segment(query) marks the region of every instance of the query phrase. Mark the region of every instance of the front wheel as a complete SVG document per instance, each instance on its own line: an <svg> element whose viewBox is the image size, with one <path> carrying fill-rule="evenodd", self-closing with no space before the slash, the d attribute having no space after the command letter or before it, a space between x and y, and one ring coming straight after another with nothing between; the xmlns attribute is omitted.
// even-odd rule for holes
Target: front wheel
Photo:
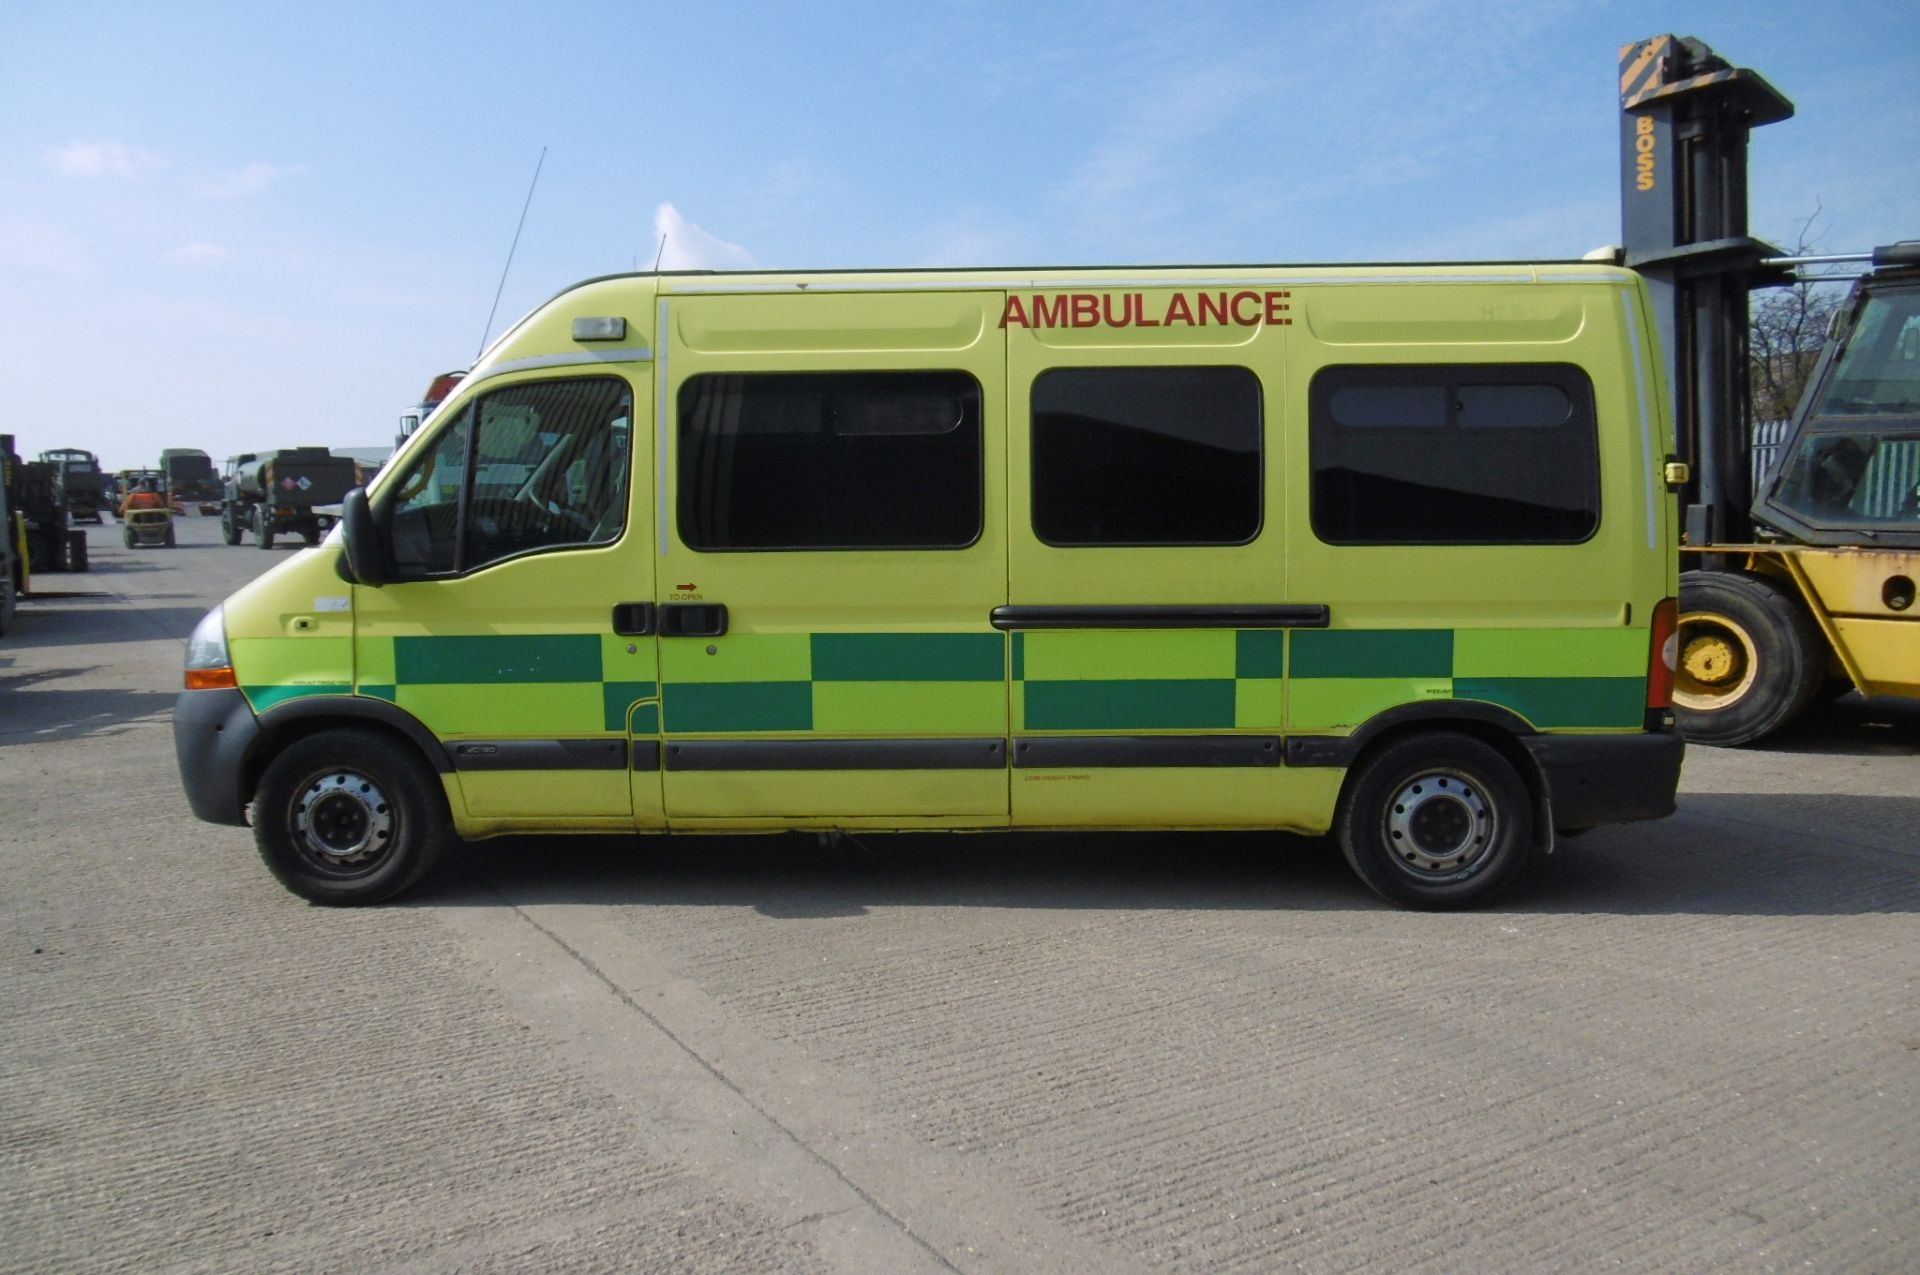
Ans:
<svg viewBox="0 0 1920 1275"><path fill-rule="evenodd" d="M429 872L453 835L439 778L406 746L374 732L345 728L321 732L297 741L267 767L256 789L252 816L256 845L269 871L289 890L317 904L340 906L379 903L409 888Z"/></svg>
<svg viewBox="0 0 1920 1275"><path fill-rule="evenodd" d="M1342 802L1334 830L1349 865L1374 892L1401 906L1432 910L1467 907L1485 903L1513 882L1534 854L1533 811L1527 787L1512 765L1494 747L1453 731L1431 731L1399 738L1363 762Z"/></svg>
<svg viewBox="0 0 1920 1275"><path fill-rule="evenodd" d="M1800 599L1767 581L1735 572L1689 571L1681 574L1674 700L1679 727L1690 741L1718 746L1751 743L1784 725L1802 711L1818 691L1826 671L1825 641Z"/></svg>
<svg viewBox="0 0 1920 1275"><path fill-rule="evenodd" d="M230 511L223 511L221 518L221 533L224 543L230 546L239 545L241 538L241 530Z"/></svg>

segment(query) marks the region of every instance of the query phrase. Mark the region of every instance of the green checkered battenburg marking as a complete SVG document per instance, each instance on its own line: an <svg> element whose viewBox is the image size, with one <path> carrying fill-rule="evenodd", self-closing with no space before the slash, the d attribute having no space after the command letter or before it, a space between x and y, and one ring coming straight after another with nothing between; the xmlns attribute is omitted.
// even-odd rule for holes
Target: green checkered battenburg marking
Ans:
<svg viewBox="0 0 1920 1275"><path fill-rule="evenodd" d="M1015 730L1101 732L1194 730L1343 731L1399 704L1439 698L1478 700L1508 707L1539 728L1633 728L1643 721L1648 636L1643 629L1192 630L781 634L733 635L715 644L661 644L662 683L618 674L652 670L653 655L595 634L363 638L352 648L296 639L249 642L242 681L258 712L300 695L357 693L396 703L442 734L554 735L659 731L680 733L749 734L770 732L889 736L995 735L1007 729L1009 675Z"/></svg>
<svg viewBox="0 0 1920 1275"><path fill-rule="evenodd" d="M814 732L841 735L938 736L1005 733L1006 638L996 632L977 633L864 633L736 635L719 641L710 656L699 646L663 646L665 727L669 732L706 733Z"/></svg>

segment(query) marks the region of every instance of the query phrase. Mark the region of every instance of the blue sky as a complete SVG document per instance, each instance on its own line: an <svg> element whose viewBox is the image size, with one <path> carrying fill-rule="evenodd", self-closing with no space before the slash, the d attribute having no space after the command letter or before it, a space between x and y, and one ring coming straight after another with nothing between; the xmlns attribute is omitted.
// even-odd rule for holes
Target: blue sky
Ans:
<svg viewBox="0 0 1920 1275"><path fill-rule="evenodd" d="M114 468L151 463L162 446L199 446L214 454L307 442L378 446L434 373L472 361L537 156L549 150L493 332L575 279L649 264L668 225L667 264L766 267L1296 261L1570 257L1618 239L1616 52L1622 42L1668 32L1697 35L1794 98L1799 116L1755 134L1754 231L1779 239L1815 210L1829 251L1920 235L1920 20L1898 3L1434 3L885 3L160 5L9 0L0 15L0 364L21 450L86 445Z"/></svg>

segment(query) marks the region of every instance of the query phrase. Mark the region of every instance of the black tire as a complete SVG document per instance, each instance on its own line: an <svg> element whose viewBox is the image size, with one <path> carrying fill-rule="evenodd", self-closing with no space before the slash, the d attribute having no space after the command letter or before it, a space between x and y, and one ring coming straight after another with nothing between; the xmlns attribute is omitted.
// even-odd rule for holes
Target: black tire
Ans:
<svg viewBox="0 0 1920 1275"><path fill-rule="evenodd" d="M88 542L84 531L74 530L68 533L67 570L77 573L86 573L89 569Z"/></svg>
<svg viewBox="0 0 1920 1275"><path fill-rule="evenodd" d="M163 543L165 547L176 547L177 542L175 529L170 522L165 533Z"/></svg>
<svg viewBox="0 0 1920 1275"><path fill-rule="evenodd" d="M1691 571L1681 575L1674 707L1679 725L1690 742L1727 746L1751 743L1787 724L1804 710L1825 681L1828 661L1827 643L1799 597L1763 578L1735 572Z"/></svg>
<svg viewBox="0 0 1920 1275"><path fill-rule="evenodd" d="M267 868L285 888L312 902L333 907L383 902L414 885L431 870L453 837L441 781L410 747L376 732L342 727L299 739L273 760L262 775L254 795L252 817L256 846Z"/></svg>
<svg viewBox="0 0 1920 1275"><path fill-rule="evenodd" d="M1349 781L1336 818L1335 833L1348 863L1366 884L1385 899L1405 907L1434 910L1471 907L1488 902L1520 876L1535 853L1533 806L1526 784L1516 770L1495 748L1462 733L1436 730L1399 737L1365 758Z"/></svg>
<svg viewBox="0 0 1920 1275"><path fill-rule="evenodd" d="M223 511L221 518L221 532L223 541L230 546L238 545L241 540L241 529L230 511Z"/></svg>
<svg viewBox="0 0 1920 1275"><path fill-rule="evenodd" d="M16 609L16 600L14 579L9 565L0 559L0 636L4 636L12 626Z"/></svg>
<svg viewBox="0 0 1920 1275"><path fill-rule="evenodd" d="M254 511L253 526L257 547L263 550L272 549L274 541L274 532L270 516L262 506L256 506Z"/></svg>
<svg viewBox="0 0 1920 1275"><path fill-rule="evenodd" d="M137 544L137 540L134 528L130 523L123 528L123 544L128 549L134 549Z"/></svg>

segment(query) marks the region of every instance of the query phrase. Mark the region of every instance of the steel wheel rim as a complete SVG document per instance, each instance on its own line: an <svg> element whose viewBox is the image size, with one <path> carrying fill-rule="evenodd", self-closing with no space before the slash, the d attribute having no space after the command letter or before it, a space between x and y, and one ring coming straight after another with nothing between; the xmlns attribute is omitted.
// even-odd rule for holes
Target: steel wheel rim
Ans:
<svg viewBox="0 0 1920 1275"><path fill-rule="evenodd" d="M1744 699L1756 683L1758 670L1755 641L1744 626L1723 614L1712 612L1693 612L1681 615L1677 627L1679 641L1675 669L1674 700L1681 707L1702 712L1729 708Z"/></svg>
<svg viewBox="0 0 1920 1275"><path fill-rule="evenodd" d="M335 767L309 775L295 795L288 816L295 847L309 863L330 875L358 876L376 869L392 851L399 817L390 796L370 776L350 768Z"/></svg>
<svg viewBox="0 0 1920 1275"><path fill-rule="evenodd" d="M1499 827L1498 814L1480 782L1456 769L1434 769L1421 772L1402 782L1387 804L1382 829L1387 848L1400 870L1420 878L1449 879L1476 868L1492 852Z"/></svg>

